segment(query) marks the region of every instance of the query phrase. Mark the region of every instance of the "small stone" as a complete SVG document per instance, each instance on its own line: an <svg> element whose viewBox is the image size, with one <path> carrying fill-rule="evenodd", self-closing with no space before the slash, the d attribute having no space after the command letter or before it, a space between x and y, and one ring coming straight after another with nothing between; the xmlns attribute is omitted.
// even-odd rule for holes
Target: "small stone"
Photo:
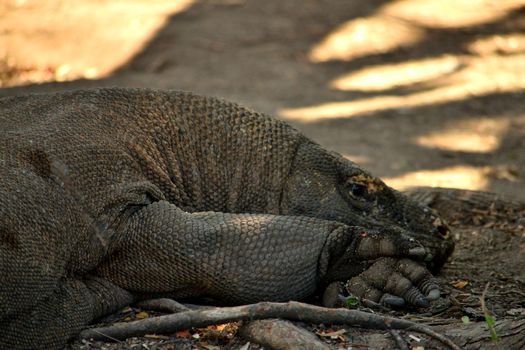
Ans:
<svg viewBox="0 0 525 350"><path fill-rule="evenodd" d="M506 314L510 316L525 316L525 309L523 308L514 308L506 311Z"/></svg>

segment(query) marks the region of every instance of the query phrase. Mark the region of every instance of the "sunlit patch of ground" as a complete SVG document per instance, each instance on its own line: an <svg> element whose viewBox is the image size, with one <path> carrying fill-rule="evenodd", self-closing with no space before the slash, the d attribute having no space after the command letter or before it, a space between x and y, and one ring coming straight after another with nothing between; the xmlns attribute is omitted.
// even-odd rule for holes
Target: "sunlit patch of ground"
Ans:
<svg viewBox="0 0 525 350"><path fill-rule="evenodd" d="M421 136L416 139L416 143L423 146L436 148L451 151L479 153L486 153L496 151L500 145L501 137L509 128L510 120L503 118L495 119L483 118L479 118L475 120L465 121L454 123L444 130Z"/></svg>
<svg viewBox="0 0 525 350"><path fill-rule="evenodd" d="M388 2L369 17L352 19L333 31L320 42L311 49L310 58L313 62L324 62L332 60L349 60L371 54L384 53L400 47L409 46L426 39L425 32L427 28L460 28L492 22L502 18L513 10L517 9L525 5L523 0L399 0Z"/></svg>
<svg viewBox="0 0 525 350"><path fill-rule="evenodd" d="M517 71L525 72L525 53L504 56L493 55L471 58L459 57L448 57L416 61L400 64L389 64L377 66L343 76L333 81L331 85L342 90L360 90L364 91L387 90L384 94L374 97L359 99L355 101L329 102L314 106L288 109L284 109L279 113L285 118L310 122L328 118L345 118L387 109L403 109L462 100L469 97L486 95L492 93L518 91L525 88L525 74L516 74ZM425 82L429 84L430 88L404 95L389 94L388 90L404 85L410 82Z"/></svg>
<svg viewBox="0 0 525 350"><path fill-rule="evenodd" d="M386 184L399 190L404 190L413 187L421 186L444 187L474 190L487 190L488 176L490 169L485 167L480 168L469 166L455 166L436 170L425 170L410 172L397 177L387 178L383 179Z"/></svg>
<svg viewBox="0 0 525 350"><path fill-rule="evenodd" d="M331 83L331 87L342 90L380 91L429 81L451 73L461 68L461 60L454 56L447 55L442 57L428 59L408 61L402 63L363 69L354 73L351 73L338 78Z"/></svg>
<svg viewBox="0 0 525 350"><path fill-rule="evenodd" d="M348 22L339 27L321 42L312 49L310 53L310 59L314 62L323 62L333 60L347 60L372 54L384 53L401 46L406 46L417 42L424 38L424 30L403 21L391 17L375 16L364 18L359 18ZM389 40L384 40L386 36Z"/></svg>
<svg viewBox="0 0 525 350"><path fill-rule="evenodd" d="M523 53L525 50L525 34L519 33L513 33L515 34L496 35L492 35L480 38L472 42L468 47L469 51L475 54L482 55L505 54L512 54Z"/></svg>
<svg viewBox="0 0 525 350"><path fill-rule="evenodd" d="M5 73L0 76L0 86L9 86L27 83L50 81L62 81L80 78L98 78L106 75L122 65L137 53L165 23L169 16L185 10L192 4L194 0L161 0L151 1L99 0L95 5L87 1L37 0L5 0L0 3L0 63Z"/></svg>
<svg viewBox="0 0 525 350"><path fill-rule="evenodd" d="M483 24L504 18L509 12L518 8L524 5L523 0L402 0L387 2L380 12L383 15L392 16L424 26L434 28L459 28Z"/></svg>
<svg viewBox="0 0 525 350"><path fill-rule="evenodd" d="M519 169L513 166L484 166L478 167L461 165L457 166L447 167L435 170L422 170L410 172L404 174L396 177L387 177L382 179L386 184L398 190L406 190L411 188L420 186L441 187L485 191L489 190L488 184L493 180L504 180L515 184L519 178Z"/></svg>

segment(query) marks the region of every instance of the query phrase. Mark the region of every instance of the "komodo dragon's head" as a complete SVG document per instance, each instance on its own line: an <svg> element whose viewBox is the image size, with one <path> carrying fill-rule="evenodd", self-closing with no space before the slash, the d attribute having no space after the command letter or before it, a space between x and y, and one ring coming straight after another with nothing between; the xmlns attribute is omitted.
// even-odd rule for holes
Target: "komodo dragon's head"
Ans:
<svg viewBox="0 0 525 350"><path fill-rule="evenodd" d="M401 193L389 187L379 179L371 175L354 163L334 153L326 151L316 144L305 141L299 148L284 189L281 205L281 213L291 215L302 215L337 221L353 226L361 226L366 229L378 229L386 234L405 234L415 239L427 249L426 263L429 269L435 272L443 265L454 249L449 229L433 210L417 203Z"/></svg>

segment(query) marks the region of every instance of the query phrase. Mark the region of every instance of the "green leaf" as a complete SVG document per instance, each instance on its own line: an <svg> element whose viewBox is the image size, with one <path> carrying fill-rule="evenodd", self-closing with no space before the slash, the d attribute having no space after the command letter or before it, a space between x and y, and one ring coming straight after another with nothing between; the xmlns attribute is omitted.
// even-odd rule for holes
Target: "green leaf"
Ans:
<svg viewBox="0 0 525 350"><path fill-rule="evenodd" d="M347 308L351 309L355 309L355 308L359 307L360 303L358 298L351 296L350 296L346 298L346 304Z"/></svg>
<svg viewBox="0 0 525 350"><path fill-rule="evenodd" d="M485 313L485 320L490 332L491 338L493 341L497 341L501 338L497 335L497 333L494 327L495 323L496 322L494 317L493 317L487 313Z"/></svg>

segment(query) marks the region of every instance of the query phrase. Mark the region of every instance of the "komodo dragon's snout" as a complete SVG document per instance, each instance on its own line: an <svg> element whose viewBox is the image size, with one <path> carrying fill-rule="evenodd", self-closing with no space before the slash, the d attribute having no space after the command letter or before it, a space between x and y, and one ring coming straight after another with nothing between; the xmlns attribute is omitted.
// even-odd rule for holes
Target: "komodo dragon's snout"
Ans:
<svg viewBox="0 0 525 350"><path fill-rule="evenodd" d="M335 153L327 151L315 144L307 143L299 147L290 176L287 180L281 205L284 214L302 215L337 221L354 226L360 226L366 229L376 229L386 235L404 235L417 241L427 250L424 259L428 268L436 273L451 254L454 247L449 228L437 215L435 211L412 200L405 195L389 187L378 178L371 175L356 164Z"/></svg>

